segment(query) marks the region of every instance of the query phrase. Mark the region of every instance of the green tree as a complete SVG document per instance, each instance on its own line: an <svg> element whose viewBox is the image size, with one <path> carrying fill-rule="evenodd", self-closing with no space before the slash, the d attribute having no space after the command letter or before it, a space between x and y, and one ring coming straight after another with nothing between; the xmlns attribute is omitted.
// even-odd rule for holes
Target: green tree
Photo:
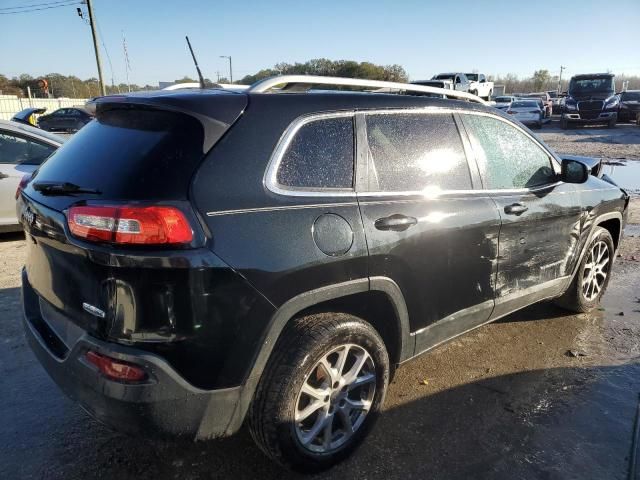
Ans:
<svg viewBox="0 0 640 480"><path fill-rule="evenodd" d="M547 86L551 79L549 71L542 69L543 70L538 70L534 72L533 77L533 87L535 91L540 91L545 90Z"/></svg>

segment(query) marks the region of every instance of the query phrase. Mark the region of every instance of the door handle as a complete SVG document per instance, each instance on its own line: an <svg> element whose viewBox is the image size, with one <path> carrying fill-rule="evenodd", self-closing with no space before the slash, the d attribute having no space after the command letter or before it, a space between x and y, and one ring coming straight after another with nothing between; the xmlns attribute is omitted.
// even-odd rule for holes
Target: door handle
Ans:
<svg viewBox="0 0 640 480"><path fill-rule="evenodd" d="M520 215L521 214L528 210L528 207L521 203L513 203L515 204L508 205L504 207L504 209L505 213L510 214Z"/></svg>
<svg viewBox="0 0 640 480"><path fill-rule="evenodd" d="M400 214L395 214L390 216L377 219L374 224L376 229L380 230L403 231L418 223L418 221L415 217L407 216Z"/></svg>
<svg viewBox="0 0 640 480"><path fill-rule="evenodd" d="M0 179L8 178L10 175L3 173L0 172Z"/></svg>

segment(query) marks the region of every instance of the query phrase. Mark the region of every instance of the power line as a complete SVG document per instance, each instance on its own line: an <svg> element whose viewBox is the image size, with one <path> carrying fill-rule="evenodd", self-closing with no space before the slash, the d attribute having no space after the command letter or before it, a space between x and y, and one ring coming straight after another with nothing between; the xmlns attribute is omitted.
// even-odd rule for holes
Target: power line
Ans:
<svg viewBox="0 0 640 480"><path fill-rule="evenodd" d="M41 3L37 4L23 5L12 7L4 7L0 8L0 11L10 10L14 10L29 9L35 7L54 5L60 4L63 3L67 3L71 0L57 0L57 1Z"/></svg>
<svg viewBox="0 0 640 480"><path fill-rule="evenodd" d="M28 10L23 10L4 12L5 11L0 12L0 15L9 15L27 13L39 11L44 10L59 8L69 6L78 5L82 5L82 2L72 1L74 2L57 5L32 9Z"/></svg>

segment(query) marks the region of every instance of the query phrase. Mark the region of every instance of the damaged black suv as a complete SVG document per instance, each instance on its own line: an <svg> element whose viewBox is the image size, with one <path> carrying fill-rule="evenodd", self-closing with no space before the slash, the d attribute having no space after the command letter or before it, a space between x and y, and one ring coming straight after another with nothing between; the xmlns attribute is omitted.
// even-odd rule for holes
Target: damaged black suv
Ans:
<svg viewBox="0 0 640 480"><path fill-rule="evenodd" d="M380 412L394 367L446 341L535 302L551 298L575 312L594 309L607 286L625 222L628 195L601 175L599 162L585 158L560 158L521 125L483 103L387 93L307 91L308 84L343 83L384 88L385 82L280 77L262 82L243 92L189 89L103 97L96 101L96 117L20 185L17 208L26 236L28 255L22 275L25 331L33 351L61 389L93 416L125 432L204 439L231 435L247 422L253 438L268 456L285 466L304 471L325 469L349 455L364 438ZM401 85L403 91L438 91L425 87ZM455 91L464 100L474 97Z"/></svg>

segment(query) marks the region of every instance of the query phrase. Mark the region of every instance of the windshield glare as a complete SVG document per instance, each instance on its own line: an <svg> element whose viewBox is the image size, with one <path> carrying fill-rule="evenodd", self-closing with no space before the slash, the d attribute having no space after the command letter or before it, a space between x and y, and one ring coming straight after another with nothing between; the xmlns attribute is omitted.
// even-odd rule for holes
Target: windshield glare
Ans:
<svg viewBox="0 0 640 480"><path fill-rule="evenodd" d="M569 88L569 92L574 93L581 93L610 91L614 91L613 77L600 77L600 78L571 80Z"/></svg>

